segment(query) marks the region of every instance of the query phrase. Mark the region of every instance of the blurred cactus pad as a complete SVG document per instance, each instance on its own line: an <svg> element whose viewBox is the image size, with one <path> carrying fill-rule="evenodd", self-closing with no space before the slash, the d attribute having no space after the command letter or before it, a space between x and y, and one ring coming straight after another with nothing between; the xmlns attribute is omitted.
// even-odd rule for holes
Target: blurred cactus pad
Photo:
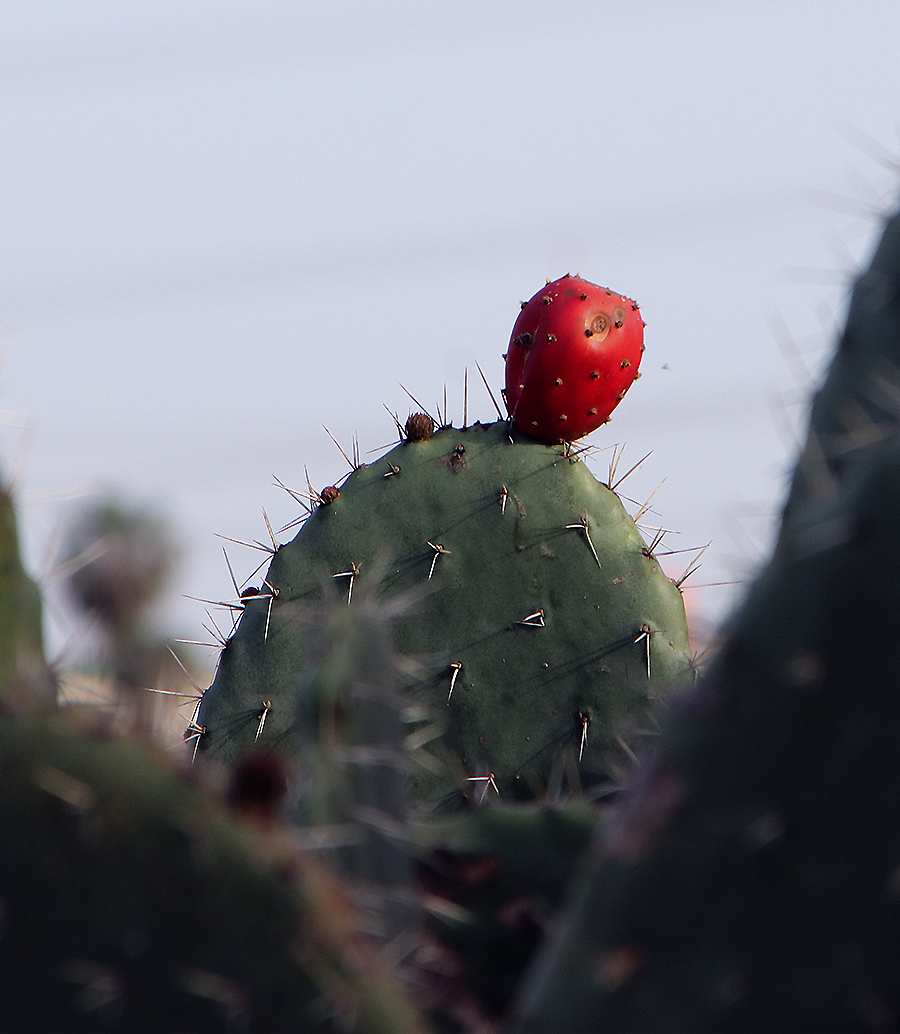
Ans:
<svg viewBox="0 0 900 1034"><path fill-rule="evenodd" d="M204 696L196 719L200 750L228 763L259 740L293 755L301 749L299 695L315 644L302 613L337 592L352 606L361 579L375 580L382 600L403 601L391 629L397 650L419 666L408 675L405 696L415 760L410 793L415 801L499 793L504 799L539 797L555 787L574 791L608 784L627 755L627 736L648 726L650 705L689 673L690 653L683 601L614 491L598 481L568 445L547 445L524 436L504 421L467 428L421 429L411 420L404 440L373 463L356 466L343 483L323 490L293 541L276 549L264 581L242 593L239 625L222 652L216 677Z"/></svg>
<svg viewBox="0 0 900 1034"><path fill-rule="evenodd" d="M70 528L64 550L64 559L73 569L66 583L70 596L76 607L95 618L116 638L133 636L150 606L159 595L170 573L174 552L165 521L159 517L111 498L89 505Z"/></svg>
<svg viewBox="0 0 900 1034"><path fill-rule="evenodd" d="M278 836L277 822L269 836L229 814L209 788L189 780L152 750L74 723L64 715L10 715L0 712L0 820L7 832L0 855L3 936L0 940L0 1031L325 1031L357 1029L377 1034L421 1030L413 1008L361 943L360 923L332 878L309 856Z"/></svg>
<svg viewBox="0 0 900 1034"><path fill-rule="evenodd" d="M15 509L8 491L0 488L0 696L22 702L28 698L50 704L55 698L56 687L44 659L42 621L42 606L40 590L24 569L21 559Z"/></svg>

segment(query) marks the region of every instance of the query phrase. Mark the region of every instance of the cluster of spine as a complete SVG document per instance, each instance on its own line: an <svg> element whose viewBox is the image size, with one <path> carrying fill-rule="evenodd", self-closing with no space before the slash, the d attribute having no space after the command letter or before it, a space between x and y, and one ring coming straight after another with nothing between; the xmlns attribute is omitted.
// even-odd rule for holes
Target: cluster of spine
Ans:
<svg viewBox="0 0 900 1034"><path fill-rule="evenodd" d="M300 613L336 590L353 610L361 578L375 573L381 599L402 601L392 626L397 650L419 662L420 672L406 681L405 700L420 716L412 728L418 763L409 778L411 800L522 799L607 785L615 773L614 753L624 760L622 737L644 722L652 701L688 673L690 653L682 599L614 492L596 480L570 447L547 445L524 436L506 422L434 431L432 420L420 416L410 422L405 440L374 463L357 466L340 486L326 490L292 542L276 548L262 586L242 594L239 625L222 651L215 680L203 697L193 731L204 754L229 763L259 741L276 746L290 758L303 754L311 731L300 698L311 647Z"/></svg>
<svg viewBox="0 0 900 1034"><path fill-rule="evenodd" d="M543 957L520 1006L516 1031L783 1031L896 1029L900 1012L900 710L893 633L900 620L900 227L899 214L889 220L869 268L857 281L836 356L812 407L809 435L796 470L773 557L728 627L721 652L691 698L672 714L656 751L638 772L616 819L597 840L558 943Z"/></svg>

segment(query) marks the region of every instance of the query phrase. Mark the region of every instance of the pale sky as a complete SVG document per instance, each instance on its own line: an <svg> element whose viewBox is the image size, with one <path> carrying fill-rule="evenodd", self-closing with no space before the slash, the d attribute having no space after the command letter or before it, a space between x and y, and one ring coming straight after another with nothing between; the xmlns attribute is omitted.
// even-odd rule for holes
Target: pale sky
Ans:
<svg viewBox="0 0 900 1034"><path fill-rule="evenodd" d="M498 393L509 334L520 305L548 280L570 271L638 299L647 325L643 376L607 426L588 439L602 450L626 442L624 466L653 451L626 491L641 503L662 480L649 522L677 531L672 547L709 546L694 583L741 578L757 559L767 515L777 511L806 384L794 345L813 371L820 368L843 310L847 277L872 247L878 218L895 200L900 149L900 5L894 0L748 0L601 2L515 0L271 2L0 2L0 331L3 335L0 459L17 484L31 568L46 576L58 533L87 492L105 490L169 513L184 554L165 613L171 635L199 639L204 608L182 596L221 598L232 592L217 533L244 540L265 538L264 509L276 528L295 518L299 507L272 480L305 489L304 464L318 489L348 469L322 424L349 450L356 433L364 456L395 437L385 405L405 417L411 405L400 384L432 407L447 388L451 418L461 422L463 373L469 367L469 419L491 420L494 410L474 368L477 361ZM708 622L719 620L736 590L699 587L688 596ZM228 546L239 579L259 563L251 550ZM69 630L52 622L51 644L61 645ZM690 557L673 557L671 574L680 575ZM605 481L606 451L594 469Z"/></svg>

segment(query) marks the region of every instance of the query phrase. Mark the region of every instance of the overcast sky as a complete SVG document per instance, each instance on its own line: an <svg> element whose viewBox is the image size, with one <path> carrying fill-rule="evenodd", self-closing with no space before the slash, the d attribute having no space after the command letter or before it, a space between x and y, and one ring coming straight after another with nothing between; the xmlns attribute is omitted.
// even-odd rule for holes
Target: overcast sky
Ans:
<svg viewBox="0 0 900 1034"><path fill-rule="evenodd" d="M802 365L819 370L843 310L847 277L872 246L879 218L894 202L900 119L900 5L894 0L764 0L633 2L525 0L332 0L328 5L297 2L15 2L0 0L0 320L5 358L0 384L3 465L16 476L28 555L36 574L47 575L58 533L86 493L106 490L169 513L184 553L165 616L170 634L198 639L204 608L181 595L222 598L230 585L218 533L245 540L265 537L263 506L276 527L293 520L299 508L272 480L305 487L304 464L319 488L347 470L323 424L348 448L356 433L363 453L390 444L394 431L384 405L404 416L411 407L399 384L431 406L448 390L450 416L461 421L463 372L469 367L469 418L491 419L494 410L475 373L476 360L499 391L504 350L520 304L550 278L574 272L639 300L647 325L644 376L593 444L627 443L624 462L654 452L626 486L640 502L663 480L651 519L678 532L679 546L709 546L696 584L743 577L780 497L807 382ZM707 621L717 620L735 590L698 588L689 595ZM259 560L236 545L228 550L240 578ZM50 640L61 644L67 631L54 623Z"/></svg>

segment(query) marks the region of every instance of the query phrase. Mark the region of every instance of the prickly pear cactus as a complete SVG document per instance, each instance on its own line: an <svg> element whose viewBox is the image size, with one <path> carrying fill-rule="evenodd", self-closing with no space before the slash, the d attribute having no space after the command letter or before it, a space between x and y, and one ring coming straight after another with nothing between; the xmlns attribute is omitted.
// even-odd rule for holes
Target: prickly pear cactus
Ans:
<svg viewBox="0 0 900 1034"><path fill-rule="evenodd" d="M730 624L721 652L689 702L673 714L656 753L638 770L624 807L595 846L595 863L585 874L558 942L531 975L515 1031L877 1031L897 1029L900 1005L900 702L893 630L900 622L900 415L900 214L890 220L868 271L858 280L836 357L812 408L809 438L798 465L774 556Z"/></svg>
<svg viewBox="0 0 900 1034"><path fill-rule="evenodd" d="M147 749L77 728L59 713L49 717L0 715L0 823L6 832L0 845L0 898L3 908L3 935L0 939L0 1031L354 1031L376 1034L423 1032L426 1025L374 951L367 951L361 926L342 889L308 852L298 853L289 834L273 820L266 830L234 820L208 791L189 782Z"/></svg>
<svg viewBox="0 0 900 1034"><path fill-rule="evenodd" d="M319 602L327 589L340 591L352 609L361 577L379 570L382 599L408 598L392 626L398 651L419 661L422 673L407 686L407 704L418 707L419 724L409 726L420 762L412 776L412 798L421 800L443 795L530 797L560 788L603 784L611 775L610 749L622 753L621 736L643 721L650 702L686 673L690 655L682 599L612 490L598 482L567 446L551 446L529 439L505 422L459 429L445 426L432 435L430 424L371 464L356 467L339 489L331 485L293 541L278 548L258 592L245 590L239 626L223 650L215 680L203 698L195 724L200 750L228 762L257 741L279 744L288 753L302 753L304 736L297 701L312 647L297 608Z"/></svg>

